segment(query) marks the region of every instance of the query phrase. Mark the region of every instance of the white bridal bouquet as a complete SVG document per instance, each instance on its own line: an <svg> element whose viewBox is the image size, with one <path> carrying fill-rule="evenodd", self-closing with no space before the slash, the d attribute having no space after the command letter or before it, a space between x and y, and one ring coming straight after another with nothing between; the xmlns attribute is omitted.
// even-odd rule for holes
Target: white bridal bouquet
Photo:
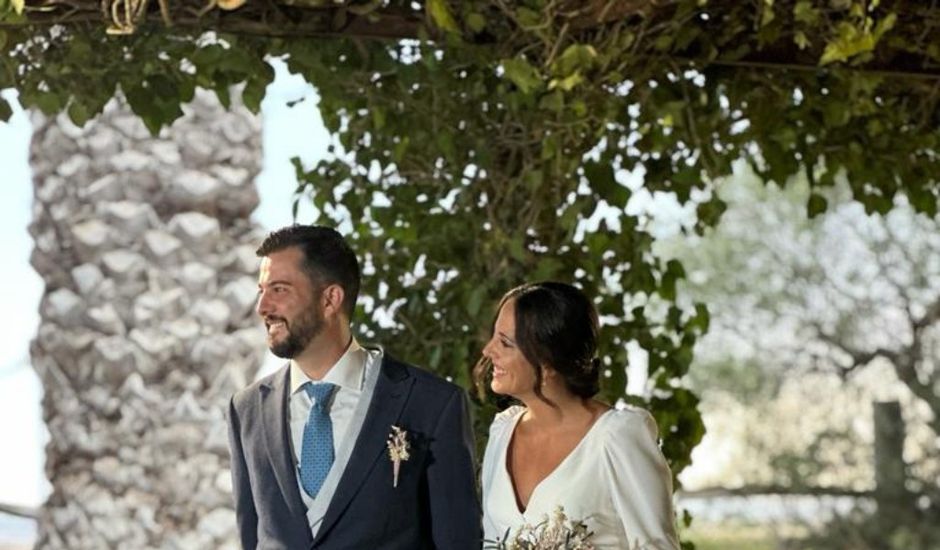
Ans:
<svg viewBox="0 0 940 550"><path fill-rule="evenodd" d="M543 521L533 526L528 524L524 525L513 534L509 528L502 538L495 541L489 540L484 541L484 548L490 550L595 550L590 540L593 534L583 520L572 520L567 517L562 506L558 506L551 518L546 516Z"/></svg>

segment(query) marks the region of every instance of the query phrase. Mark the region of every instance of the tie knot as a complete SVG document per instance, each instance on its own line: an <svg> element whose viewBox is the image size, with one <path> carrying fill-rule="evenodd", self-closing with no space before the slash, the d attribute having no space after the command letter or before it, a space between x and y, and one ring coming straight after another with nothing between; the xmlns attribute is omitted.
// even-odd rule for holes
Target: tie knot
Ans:
<svg viewBox="0 0 940 550"><path fill-rule="evenodd" d="M307 382L304 387L307 394L314 402L314 406L323 408L329 399L336 386L330 383L317 383Z"/></svg>

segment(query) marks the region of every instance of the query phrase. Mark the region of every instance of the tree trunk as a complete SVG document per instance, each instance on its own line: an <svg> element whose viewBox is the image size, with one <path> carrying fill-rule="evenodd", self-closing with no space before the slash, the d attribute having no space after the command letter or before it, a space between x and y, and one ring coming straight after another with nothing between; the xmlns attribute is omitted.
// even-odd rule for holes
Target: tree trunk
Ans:
<svg viewBox="0 0 940 550"><path fill-rule="evenodd" d="M43 411L51 439L46 450L46 472L53 491L40 512L37 548L60 549L226 548L236 546L224 414L230 394L252 380L262 360L264 336L253 316L256 263L254 248L262 235L248 217L259 201L253 181L261 163L260 121L240 106L226 112L212 94L199 92L183 118L154 138L123 102L114 100L100 117L79 129L62 117L50 120L37 115L31 150L35 192L34 213L30 231L36 243L30 262L45 280L38 334L31 347L32 362L44 386Z"/></svg>
<svg viewBox="0 0 940 550"><path fill-rule="evenodd" d="M899 402L873 402L874 420L874 442L876 489L875 496L878 508L878 518L889 528L897 526L899 520L909 515L912 499L906 487L907 473L903 455L905 428Z"/></svg>

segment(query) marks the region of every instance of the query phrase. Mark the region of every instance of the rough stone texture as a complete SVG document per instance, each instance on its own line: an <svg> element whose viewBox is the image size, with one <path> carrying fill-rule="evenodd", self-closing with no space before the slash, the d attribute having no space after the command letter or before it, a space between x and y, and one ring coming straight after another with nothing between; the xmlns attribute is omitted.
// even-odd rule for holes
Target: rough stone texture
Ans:
<svg viewBox="0 0 940 550"><path fill-rule="evenodd" d="M100 117L79 129L63 118L49 120L37 115L31 153L35 187L32 264L46 281L39 331L31 347L32 361L44 384L43 413L50 432L46 469L54 490L41 511L37 548L70 550L118 548L214 549L237 548L224 416L229 396L253 378L262 361L264 336L252 313L256 262L252 249L263 235L248 219L259 200L252 181L260 168L260 121L242 108L226 112L210 94L199 93L183 119L154 139L123 103L114 100Z"/></svg>

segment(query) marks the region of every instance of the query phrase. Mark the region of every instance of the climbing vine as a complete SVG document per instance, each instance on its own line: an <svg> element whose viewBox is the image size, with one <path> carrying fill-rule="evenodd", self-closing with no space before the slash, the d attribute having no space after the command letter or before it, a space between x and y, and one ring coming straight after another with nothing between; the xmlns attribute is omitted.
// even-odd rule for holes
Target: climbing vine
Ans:
<svg viewBox="0 0 940 550"><path fill-rule="evenodd" d="M319 89L322 115L335 140L330 157L313 167L298 166L298 200L313 200L324 222L344 224L367 269L358 326L364 335L386 343L390 351L469 386L469 372L490 329L494 305L504 291L526 280L558 279L578 282L593 296L602 315L603 396L611 401L623 398L651 408L664 435L664 450L677 473L690 462L690 452L704 434L695 396L683 387L696 338L708 329L708 309L677 297L676 284L685 274L680 263L654 257L646 220L626 212L639 175L646 190L668 192L697 212L696 230L704 231L718 220L724 207L713 191L738 158L751 162L766 179L782 185L800 171L811 181L810 215L826 210L825 189L842 172L868 211L886 212L903 193L919 211L936 214L940 108L940 8L919 2L754 0L747 2L683 0L657 2L528 0L322 2L295 0L268 3L0 0L0 87L17 87L23 105L51 114L65 111L76 124L84 124L119 92L153 132L173 123L198 86L214 90L226 105L235 84L246 106L257 111L273 72L265 60L277 56ZM648 356L649 398L625 396L627 348L632 341ZM481 397L481 427L492 412L489 398ZM393 312L394 322L384 324L378 312ZM0 115L9 116L9 106L0 99ZM583 229L601 217L597 231Z"/></svg>

